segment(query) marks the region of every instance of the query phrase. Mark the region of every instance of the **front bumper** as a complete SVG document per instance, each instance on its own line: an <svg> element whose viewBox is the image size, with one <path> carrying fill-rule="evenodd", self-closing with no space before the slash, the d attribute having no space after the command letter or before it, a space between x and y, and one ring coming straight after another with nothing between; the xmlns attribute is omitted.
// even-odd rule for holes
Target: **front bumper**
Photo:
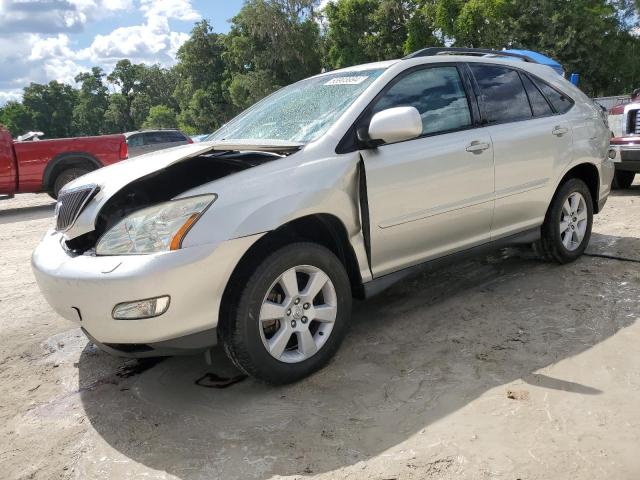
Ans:
<svg viewBox="0 0 640 480"><path fill-rule="evenodd" d="M611 143L610 148L616 152L616 155L614 160L616 169L618 170L633 171L640 174L640 137L634 137L626 141L621 141L617 142L613 138Z"/></svg>
<svg viewBox="0 0 640 480"><path fill-rule="evenodd" d="M149 255L109 256L70 255L61 245L62 235L49 231L32 255L32 266L40 289L48 302L59 315L80 325L91 339L125 354L137 352L133 345L151 346L156 345L169 347L178 345L178 349L202 348L203 339L212 338L211 332L215 332L223 293L232 272L240 259L261 234L223 242L217 245L203 245ZM114 306L119 303L155 297L169 294L171 301L168 310L158 317L136 320L113 320L112 313Z"/></svg>

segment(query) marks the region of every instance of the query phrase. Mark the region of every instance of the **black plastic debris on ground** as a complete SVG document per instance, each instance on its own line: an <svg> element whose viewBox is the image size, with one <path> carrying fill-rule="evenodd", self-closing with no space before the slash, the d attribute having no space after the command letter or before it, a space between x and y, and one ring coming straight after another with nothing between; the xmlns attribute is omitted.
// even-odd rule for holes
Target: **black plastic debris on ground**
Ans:
<svg viewBox="0 0 640 480"><path fill-rule="evenodd" d="M128 378L140 374L156 365L165 359L165 357L152 357L150 358L135 359L125 362L123 365L119 366L116 372L116 376L120 378Z"/></svg>
<svg viewBox="0 0 640 480"><path fill-rule="evenodd" d="M195 384L207 388L216 388L220 389L225 388L242 381L248 377L245 375L239 375L228 378L221 377L213 373L206 373L195 381Z"/></svg>

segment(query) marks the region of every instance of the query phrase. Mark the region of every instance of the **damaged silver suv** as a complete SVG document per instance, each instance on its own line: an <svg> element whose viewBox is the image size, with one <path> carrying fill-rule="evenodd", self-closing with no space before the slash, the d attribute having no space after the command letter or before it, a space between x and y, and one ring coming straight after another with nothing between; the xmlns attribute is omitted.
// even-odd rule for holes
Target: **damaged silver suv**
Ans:
<svg viewBox="0 0 640 480"><path fill-rule="evenodd" d="M400 60L363 65L318 75L281 89L232 120L203 142L156 152L89 173L63 188L56 209L56 224L33 253L32 263L39 286L50 305L62 316L79 324L90 340L109 353L127 356L158 356L205 351L219 342L241 371L274 384L293 382L321 368L337 350L349 324L352 297L366 298L419 269L505 245L535 243L546 257L562 264L580 257L590 239L593 214L601 210L608 196L614 168L608 157L609 131L599 109L582 92L548 68L522 56L500 52L425 49Z"/></svg>

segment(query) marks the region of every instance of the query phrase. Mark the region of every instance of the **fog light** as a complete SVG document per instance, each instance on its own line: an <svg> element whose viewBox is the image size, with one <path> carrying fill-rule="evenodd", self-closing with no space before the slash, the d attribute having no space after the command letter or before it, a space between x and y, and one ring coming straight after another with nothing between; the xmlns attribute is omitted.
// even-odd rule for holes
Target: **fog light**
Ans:
<svg viewBox="0 0 640 480"><path fill-rule="evenodd" d="M117 320L129 320L151 318L161 315L167 311L170 303L170 296L162 296L153 298L117 304L112 311L112 317Z"/></svg>

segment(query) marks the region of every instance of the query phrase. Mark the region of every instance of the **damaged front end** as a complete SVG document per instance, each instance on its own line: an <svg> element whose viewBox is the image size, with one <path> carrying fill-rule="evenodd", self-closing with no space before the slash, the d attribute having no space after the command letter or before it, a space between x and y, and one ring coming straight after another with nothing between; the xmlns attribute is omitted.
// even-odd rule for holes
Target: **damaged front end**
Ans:
<svg viewBox="0 0 640 480"><path fill-rule="evenodd" d="M214 145L196 152L178 156L179 150L175 149L172 161L162 157L155 168L149 169L155 159L153 154L133 160L128 172L123 170L121 164L94 172L78 180L80 185L65 189L61 194L57 208L57 230L65 233L64 247L73 255L94 254L96 246L103 235L128 216L138 211L173 199L194 188L228 176L284 157L298 150L299 146L284 146L280 147L256 145L241 151ZM135 168L139 162L145 162L145 168ZM134 169L142 173L138 175L131 175L130 171ZM126 183L120 174L132 177ZM112 187L115 182L119 188Z"/></svg>

